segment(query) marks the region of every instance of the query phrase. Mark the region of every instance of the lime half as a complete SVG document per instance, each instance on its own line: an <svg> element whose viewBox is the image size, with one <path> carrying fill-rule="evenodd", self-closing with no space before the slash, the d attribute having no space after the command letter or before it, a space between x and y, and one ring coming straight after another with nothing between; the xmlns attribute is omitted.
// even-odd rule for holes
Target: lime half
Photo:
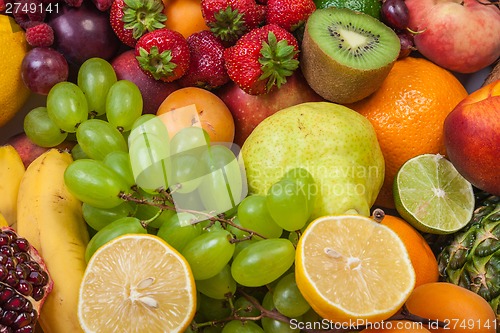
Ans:
<svg viewBox="0 0 500 333"><path fill-rule="evenodd" d="M456 170L452 163L441 155L423 154L408 160L400 169L396 175L394 182L394 196L396 208L400 215L417 229L425 232L437 234L449 234L457 231L466 225L472 217L474 208L474 197L472 185Z"/></svg>

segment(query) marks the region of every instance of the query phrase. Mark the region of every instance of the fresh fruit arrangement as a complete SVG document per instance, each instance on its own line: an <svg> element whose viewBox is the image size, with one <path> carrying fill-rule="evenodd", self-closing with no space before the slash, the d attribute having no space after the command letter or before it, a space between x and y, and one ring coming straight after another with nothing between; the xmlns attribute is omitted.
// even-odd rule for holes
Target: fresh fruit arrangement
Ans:
<svg viewBox="0 0 500 333"><path fill-rule="evenodd" d="M498 1L362 0L0 0L0 37L3 71L0 107L0 332L23 333L195 332L199 333L482 332L500 332L499 212L500 176L497 160L500 155L500 6ZM483 81L473 88L466 80L480 74Z"/></svg>

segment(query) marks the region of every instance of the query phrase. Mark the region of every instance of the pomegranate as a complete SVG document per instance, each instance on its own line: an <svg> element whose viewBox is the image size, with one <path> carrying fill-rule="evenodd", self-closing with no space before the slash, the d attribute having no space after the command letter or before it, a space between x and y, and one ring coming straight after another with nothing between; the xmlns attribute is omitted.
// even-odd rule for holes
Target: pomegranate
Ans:
<svg viewBox="0 0 500 333"><path fill-rule="evenodd" d="M53 283L42 259L35 248L33 248L25 238L19 237L15 231L7 226L0 229L0 333L30 333L34 332L39 313L45 299L53 287Z"/></svg>

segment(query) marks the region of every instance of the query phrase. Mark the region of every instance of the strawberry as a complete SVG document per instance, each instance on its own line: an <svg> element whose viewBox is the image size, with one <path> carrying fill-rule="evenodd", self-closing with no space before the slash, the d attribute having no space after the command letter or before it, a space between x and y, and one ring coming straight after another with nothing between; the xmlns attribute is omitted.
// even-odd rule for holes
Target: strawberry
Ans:
<svg viewBox="0 0 500 333"><path fill-rule="evenodd" d="M265 16L265 6L259 4L254 0L201 0L201 6L202 14L208 27L210 27L212 32L224 42L231 45L241 36L247 32L257 27L264 22Z"/></svg>
<svg viewBox="0 0 500 333"><path fill-rule="evenodd" d="M223 85L229 81L229 77L226 70L223 57L224 47L219 39L210 31L206 30L202 30L189 36L187 39L190 51L190 66L186 73L179 80L179 84L184 87L189 86L194 86L203 88L209 90L216 88Z"/></svg>
<svg viewBox="0 0 500 333"><path fill-rule="evenodd" d="M167 82L171 82L181 77L186 72L189 67L190 57L190 53L188 43L181 33L167 28L161 28L145 34L137 41L135 48L135 54L141 68L147 75L151 76L155 79Z"/></svg>
<svg viewBox="0 0 500 333"><path fill-rule="evenodd" d="M164 8L162 0L114 0L111 6L110 13L110 23L113 30L119 39L127 46L134 47L138 39L146 33L165 27L163 23L167 18L162 12Z"/></svg>
<svg viewBox="0 0 500 333"><path fill-rule="evenodd" d="M316 10L316 6L313 0L267 0L266 24L274 23L287 30L292 32L304 24L310 15Z"/></svg>
<svg viewBox="0 0 500 333"><path fill-rule="evenodd" d="M235 45L225 50L224 54L224 58L229 77L243 90L247 93L253 95L258 95L267 93L276 88L280 88L286 81L286 77L290 76L297 69L299 64L298 57L299 47L296 39L291 33L275 24L269 24L251 31L240 38Z"/></svg>

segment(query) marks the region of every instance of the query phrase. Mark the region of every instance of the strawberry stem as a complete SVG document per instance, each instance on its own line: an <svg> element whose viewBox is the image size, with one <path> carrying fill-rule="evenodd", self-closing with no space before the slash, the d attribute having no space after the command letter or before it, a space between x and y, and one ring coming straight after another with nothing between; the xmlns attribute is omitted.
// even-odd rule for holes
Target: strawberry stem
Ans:
<svg viewBox="0 0 500 333"><path fill-rule="evenodd" d="M163 23L168 19L163 13L164 6L161 0L124 0L125 5L123 9L124 14L123 19L125 29L132 29L133 38L137 39L147 32L150 32L164 27Z"/></svg>
<svg viewBox="0 0 500 333"><path fill-rule="evenodd" d="M157 46L152 46L149 52L145 49L141 47L139 50L140 55L136 57L138 61L141 68L151 73L153 77L157 80L172 75L173 71L177 65L171 61L172 57L171 50L167 50L160 53Z"/></svg>
<svg viewBox="0 0 500 333"><path fill-rule="evenodd" d="M268 32L268 42L264 41L260 52L262 56L258 59L261 65L262 73L258 80L263 80L267 79L266 88L268 93L275 85L279 88L287 81L287 77L293 74L294 71L298 68L299 62L296 58L298 52L293 45L289 45L286 40L280 40L278 43L276 36L273 32Z"/></svg>
<svg viewBox="0 0 500 333"><path fill-rule="evenodd" d="M246 27L244 18L244 14L239 13L237 9L233 10L229 5L225 10L222 10L214 14L215 21L208 24L212 32L223 41L235 41L246 32Z"/></svg>

